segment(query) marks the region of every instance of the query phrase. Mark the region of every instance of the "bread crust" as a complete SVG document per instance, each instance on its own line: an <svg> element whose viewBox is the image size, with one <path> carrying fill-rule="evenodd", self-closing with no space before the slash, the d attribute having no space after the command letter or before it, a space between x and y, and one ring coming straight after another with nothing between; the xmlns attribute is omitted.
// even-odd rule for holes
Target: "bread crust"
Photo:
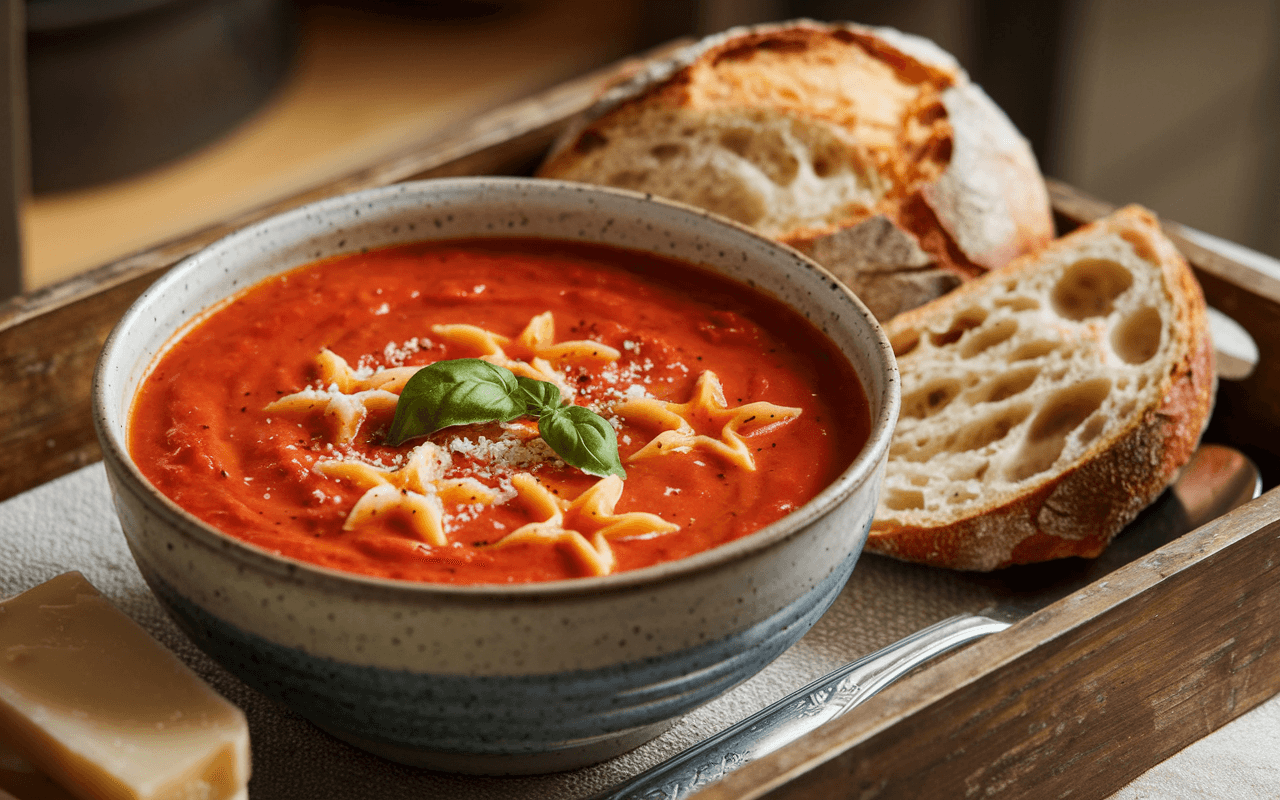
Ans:
<svg viewBox="0 0 1280 800"><path fill-rule="evenodd" d="M733 29L700 41L666 59L655 61L607 92L562 135L537 173L541 176L610 184L654 192L642 179L630 182L593 165L592 152L610 145L610 138L646 128L645 115L661 110L690 112L737 109L788 118L832 130L851 160L864 159L870 172L889 184L875 200L854 196L822 220L764 232L814 257L863 297L881 321L947 291L959 282L1039 248L1052 239L1053 229L1047 191L1030 147L996 105L969 78L952 57L927 40L891 29L801 21ZM896 144L867 140L885 132L855 115L852 104L751 87L771 83L802 86L817 75L842 77L857 85L854 62L882 64L907 85L921 89L914 98L865 97L869 117L880 110L901 126ZM895 261L903 250L897 243L884 251L864 247L886 219L911 240L927 260ZM749 224L760 209L700 202L688 196L675 198L713 209ZM867 224L876 230L852 235L865 245L857 249L841 245L851 230ZM731 68L745 77L738 83L716 83Z"/></svg>
<svg viewBox="0 0 1280 800"><path fill-rule="evenodd" d="M1045 258L1072 250L1080 239L1102 232L1116 232L1149 262L1158 264L1173 304L1176 357L1163 373L1156 403L1135 412L1123 429L1095 442L1066 467L1047 475L1017 496L1000 503L977 507L949 524L926 526L874 523L866 549L896 558L960 570L986 570L1071 556L1094 557L1174 480L1179 469L1189 460L1210 418L1217 383L1203 293L1184 259L1162 233L1152 213L1132 205L1055 242L1040 256L1030 256L963 286L945 298L903 315L886 326L890 337L920 325L929 318L990 290L991 286L1035 268Z"/></svg>

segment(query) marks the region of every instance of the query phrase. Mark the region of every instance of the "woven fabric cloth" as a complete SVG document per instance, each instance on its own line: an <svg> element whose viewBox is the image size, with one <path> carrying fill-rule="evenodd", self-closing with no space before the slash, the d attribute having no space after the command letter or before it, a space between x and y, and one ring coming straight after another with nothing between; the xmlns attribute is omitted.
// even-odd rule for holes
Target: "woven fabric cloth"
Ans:
<svg viewBox="0 0 1280 800"><path fill-rule="evenodd" d="M256 800L446 798L453 800L569 800L603 789L703 739L838 666L952 614L981 609L992 600L987 591L947 573L864 556L846 590L812 631L754 678L718 700L690 714L657 740L607 763L569 773L523 778L486 778L450 775L405 767L374 757L336 740L244 685L201 653L169 619L146 586L127 549L111 503L102 464L92 465L0 504L0 598L11 596L64 572L77 569L104 594L245 712L250 724L254 763L250 794ZM1243 800L1273 796L1280 783L1280 702L1277 698L1149 771L1115 796L1119 800L1192 797Z"/></svg>

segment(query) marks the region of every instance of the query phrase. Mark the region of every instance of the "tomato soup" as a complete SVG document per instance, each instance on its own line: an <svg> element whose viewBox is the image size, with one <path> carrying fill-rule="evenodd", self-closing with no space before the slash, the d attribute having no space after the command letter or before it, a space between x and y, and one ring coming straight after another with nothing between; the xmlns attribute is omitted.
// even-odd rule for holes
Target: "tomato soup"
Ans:
<svg viewBox="0 0 1280 800"><path fill-rule="evenodd" d="M867 440L870 422L867 400L849 365L806 319L770 298L683 263L609 247L543 240L497 239L421 243L327 259L268 279L211 310L165 352L140 387L131 412L128 447L146 478L177 504L219 530L272 552L331 568L386 578L459 584L529 582L620 572L687 556L737 539L783 517L812 498L848 466ZM552 447L534 415L458 424L393 445L388 436L406 381L424 366L474 358L560 389L560 400L595 412L616 437L617 474L589 474Z"/></svg>

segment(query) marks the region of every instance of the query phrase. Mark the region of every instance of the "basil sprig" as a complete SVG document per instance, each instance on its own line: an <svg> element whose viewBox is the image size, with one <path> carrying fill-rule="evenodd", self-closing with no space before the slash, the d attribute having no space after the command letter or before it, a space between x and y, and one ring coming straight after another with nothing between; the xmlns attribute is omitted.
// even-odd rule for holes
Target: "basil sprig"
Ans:
<svg viewBox="0 0 1280 800"><path fill-rule="evenodd" d="M433 363L416 372L406 384L398 400L387 443L393 446L456 425L511 421L524 416L536 417L541 437L565 462L590 474L602 477L615 474L625 478L619 455L616 434L609 422L585 407L564 403L558 387L551 383L516 375L506 368L478 359L456 359Z"/></svg>

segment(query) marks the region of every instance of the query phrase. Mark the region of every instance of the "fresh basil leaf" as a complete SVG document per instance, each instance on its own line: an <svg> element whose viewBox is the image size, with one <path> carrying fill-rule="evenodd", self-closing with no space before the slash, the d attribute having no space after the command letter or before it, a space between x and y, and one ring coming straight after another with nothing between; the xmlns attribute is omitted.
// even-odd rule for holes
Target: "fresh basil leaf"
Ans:
<svg viewBox="0 0 1280 800"><path fill-rule="evenodd" d="M415 373L406 384L399 398L388 437L388 444L398 445L409 439L428 435L444 428L455 425L514 420L528 412L515 375L511 371L479 359L456 359L433 363Z"/></svg>
<svg viewBox="0 0 1280 800"><path fill-rule="evenodd" d="M540 434L544 441L567 463L587 473L601 477L615 474L625 479L626 474L621 465L615 431L607 421L585 407L575 405L559 406L544 413L538 419Z"/></svg>
<svg viewBox="0 0 1280 800"><path fill-rule="evenodd" d="M516 379L525 401L528 415L539 416L562 406L561 393L559 387L552 383L517 375Z"/></svg>
<svg viewBox="0 0 1280 800"><path fill-rule="evenodd" d="M626 477L620 461L615 430L607 421L585 407L563 404L560 390L555 384L515 375L510 370L479 359L457 359L433 363L416 372L406 384L397 403L387 442L393 446L455 425L510 421L525 415L538 416L540 436L565 462L590 474L602 477L614 474Z"/></svg>

